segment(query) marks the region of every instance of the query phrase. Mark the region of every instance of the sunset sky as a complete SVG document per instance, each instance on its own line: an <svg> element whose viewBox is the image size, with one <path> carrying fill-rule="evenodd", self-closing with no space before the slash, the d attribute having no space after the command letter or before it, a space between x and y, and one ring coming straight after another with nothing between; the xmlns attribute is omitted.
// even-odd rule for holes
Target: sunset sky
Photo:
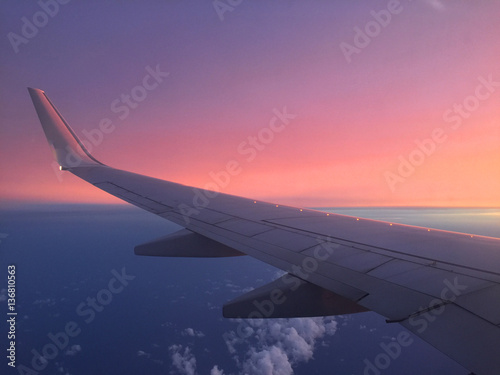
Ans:
<svg viewBox="0 0 500 375"><path fill-rule="evenodd" d="M116 2L44 0L40 2L11 0L1 2L0 104L0 202L80 202L119 203L117 199L56 168L26 87L42 88L98 160L110 166L202 188L234 160L239 170L221 190L228 193L300 206L500 206L500 1L491 1L291 1L154 1Z"/></svg>

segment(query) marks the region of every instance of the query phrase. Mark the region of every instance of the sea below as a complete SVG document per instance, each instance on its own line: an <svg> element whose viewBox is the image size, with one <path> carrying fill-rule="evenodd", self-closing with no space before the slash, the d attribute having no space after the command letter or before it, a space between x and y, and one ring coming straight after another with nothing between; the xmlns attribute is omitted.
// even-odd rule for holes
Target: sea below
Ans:
<svg viewBox="0 0 500 375"><path fill-rule="evenodd" d="M366 370L379 353L404 330L399 324L386 324L384 317L371 312L338 317L266 320L255 326L222 317L222 305L235 298L278 277L282 271L249 257L210 259L144 257L134 255L133 247L181 229L176 225L134 207L122 205L46 205L9 206L0 209L0 308L2 315L0 328L1 374L211 374L360 374L434 374L467 375L468 371L417 337L411 334L412 344L404 348L384 369ZM500 209L474 208L318 208L328 212L500 238ZM12 325L8 321L8 284L9 266L15 266L14 339L7 338ZM15 342L15 367L9 366L9 348Z"/></svg>

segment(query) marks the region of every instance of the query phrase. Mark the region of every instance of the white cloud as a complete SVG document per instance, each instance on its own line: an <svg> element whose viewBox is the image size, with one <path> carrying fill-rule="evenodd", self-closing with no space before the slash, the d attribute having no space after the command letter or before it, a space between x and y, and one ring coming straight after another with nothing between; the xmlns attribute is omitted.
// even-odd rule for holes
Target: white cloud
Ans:
<svg viewBox="0 0 500 375"><path fill-rule="evenodd" d="M76 344L74 345L73 345L67 350L66 350L65 354L69 356L73 356L75 355L82 350L80 345Z"/></svg>
<svg viewBox="0 0 500 375"><path fill-rule="evenodd" d="M150 358L151 356L151 354L141 350L138 350L137 355L137 356L142 357Z"/></svg>
<svg viewBox="0 0 500 375"><path fill-rule="evenodd" d="M72 375L64 368L63 363L57 362L55 364L57 368L57 371L62 374L67 375Z"/></svg>
<svg viewBox="0 0 500 375"><path fill-rule="evenodd" d="M240 321L238 328L234 331L227 332L224 337L229 352L233 354L237 365L243 374L275 374L286 375L294 373L292 367L301 362L306 362L313 358L314 351L317 343L327 335L331 336L336 332L337 324L333 317L318 317L312 318L278 319L254 321ZM238 357L237 352L246 354L241 358Z"/></svg>
<svg viewBox="0 0 500 375"><path fill-rule="evenodd" d="M211 370L210 375L224 375L224 371L220 369L219 369L217 365L215 365Z"/></svg>
<svg viewBox="0 0 500 375"><path fill-rule="evenodd" d="M241 340L237 335L235 331L229 331L231 332L226 332L223 336L227 347L230 354L235 354L236 352L236 345L241 342Z"/></svg>
<svg viewBox="0 0 500 375"><path fill-rule="evenodd" d="M182 335L186 336L196 337L200 337L200 338L205 336L205 334L203 332L194 330L193 328L186 328L186 329L182 331Z"/></svg>
<svg viewBox="0 0 500 375"><path fill-rule="evenodd" d="M245 374L254 375L289 375L294 374L287 354L282 349L275 346L272 346L257 352L254 347L250 349L248 358L243 365L243 370Z"/></svg>
<svg viewBox="0 0 500 375"><path fill-rule="evenodd" d="M177 370L179 374L186 375L194 375L196 372L196 359L192 353L190 347L183 348L183 345L173 345L168 348L171 354L172 364Z"/></svg>

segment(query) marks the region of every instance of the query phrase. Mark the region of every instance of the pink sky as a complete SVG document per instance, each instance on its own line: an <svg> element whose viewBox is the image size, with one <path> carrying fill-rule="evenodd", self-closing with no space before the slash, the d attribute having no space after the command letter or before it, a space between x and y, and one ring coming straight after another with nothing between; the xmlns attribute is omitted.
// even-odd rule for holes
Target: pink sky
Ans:
<svg viewBox="0 0 500 375"><path fill-rule="evenodd" d="M354 44L355 27L362 29L375 19L370 12L388 8L389 1L362 2L355 5L318 3L317 9L303 4L282 5L243 4L220 18L211 6L166 5L145 7L139 16L140 3L123 8L69 5L16 54L7 39L2 46L3 78L1 119L2 178L0 192L2 201L119 202L68 173L55 173L50 152L25 87L40 87L46 93L82 138L105 118L111 119L114 127L92 151L96 158L111 166L190 185L202 187L213 180L209 174L223 171L229 161L236 160L241 171L221 190L228 193L302 206L500 206L500 47L499 2L442 2L436 1L401 2L389 23L347 62L340 43ZM112 102L141 83L148 66L170 73L123 121L110 109ZM21 17L33 15L37 8L26 6L9 9L12 20L2 27L3 34L20 31ZM270 130L270 120L285 107L290 116L279 132ZM415 142L431 138L436 131L442 135L424 154ZM412 155L417 165L403 176L397 171L402 159L408 160ZM248 137L260 136L259 146L250 146ZM255 158L249 161L250 148L255 149ZM398 179L391 185L387 180L389 175Z"/></svg>

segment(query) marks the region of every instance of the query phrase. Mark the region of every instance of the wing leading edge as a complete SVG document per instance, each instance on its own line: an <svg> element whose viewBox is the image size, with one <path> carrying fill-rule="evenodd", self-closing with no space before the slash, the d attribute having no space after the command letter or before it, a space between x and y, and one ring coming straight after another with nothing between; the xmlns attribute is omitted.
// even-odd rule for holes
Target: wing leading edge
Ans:
<svg viewBox="0 0 500 375"><path fill-rule="evenodd" d="M267 203L191 187L112 168L101 163L92 156L42 90L29 88L30 94L46 136L61 167L108 193L186 228L177 234L136 247L136 253L144 255L169 256L230 256L247 254L288 272L287 279L281 279L239 298L224 307L226 316L256 317L254 307L268 301L282 293L274 302L273 314L266 317L287 316L312 316L316 314L338 314L372 310L384 316L390 321L399 323L478 375L496 374L500 366L500 239L401 225ZM286 284L286 280L300 280L295 290Z"/></svg>

